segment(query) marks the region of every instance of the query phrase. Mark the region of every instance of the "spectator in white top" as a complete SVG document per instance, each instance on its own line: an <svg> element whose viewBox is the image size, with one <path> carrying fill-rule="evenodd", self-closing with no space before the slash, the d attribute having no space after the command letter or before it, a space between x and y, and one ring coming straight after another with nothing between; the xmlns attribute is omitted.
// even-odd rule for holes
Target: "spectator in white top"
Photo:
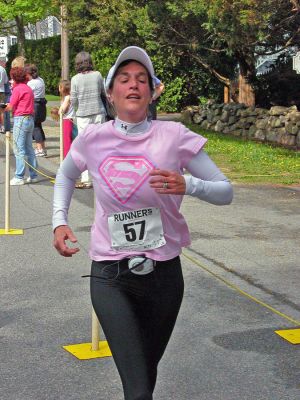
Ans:
<svg viewBox="0 0 300 400"><path fill-rule="evenodd" d="M25 65L25 70L28 81L28 86L33 90L34 96L34 109L35 113L34 118L34 125L33 138L36 143L35 155L39 157L43 157L47 156L47 152L45 146L46 137L42 125L46 118L46 105L47 101L45 98L45 84L43 79L38 75L38 71L37 67L33 64Z"/></svg>

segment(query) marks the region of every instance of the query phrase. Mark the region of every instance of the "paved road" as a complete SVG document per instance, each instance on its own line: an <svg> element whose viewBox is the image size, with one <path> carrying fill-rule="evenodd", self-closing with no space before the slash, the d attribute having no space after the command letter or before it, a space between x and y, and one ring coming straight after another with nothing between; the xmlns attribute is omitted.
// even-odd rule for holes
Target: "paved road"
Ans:
<svg viewBox="0 0 300 400"><path fill-rule="evenodd" d="M235 196L232 206L216 207L188 197L184 201L182 211L188 221L193 241L189 249L185 249L182 258L186 289L183 304L173 336L160 367L154 400L298 400L300 396L300 346L290 344L275 334L273 330L300 327L299 278L300 269L299 228L300 192L295 188L240 186L235 185ZM39 184L11 188L11 228L24 228L23 236L0 236L1 262L0 268L1 276L0 292L1 306L0 318L1 336L0 356L1 400L123 400L118 373L111 358L80 361L62 349L62 345L90 342L91 311L88 280L80 277L89 271L90 263L87 256L89 226L93 217L93 190L77 190L71 207L70 222L79 240L81 252L71 259L63 259L52 249L51 218L51 203L53 187L45 178ZM50 158L40 160L40 167L49 175L54 175L57 167L58 141L49 141ZM4 171L3 138L0 138L0 202L4 205ZM4 211L2 206L0 227L4 227Z"/></svg>

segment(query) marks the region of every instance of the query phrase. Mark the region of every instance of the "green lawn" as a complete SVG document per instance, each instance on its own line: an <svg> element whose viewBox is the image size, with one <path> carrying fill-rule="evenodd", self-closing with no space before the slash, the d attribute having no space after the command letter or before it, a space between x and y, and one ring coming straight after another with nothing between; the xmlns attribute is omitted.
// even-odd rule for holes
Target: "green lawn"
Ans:
<svg viewBox="0 0 300 400"><path fill-rule="evenodd" d="M46 94L46 97L47 101L60 101L60 96L53 95L49 94Z"/></svg>
<svg viewBox="0 0 300 400"><path fill-rule="evenodd" d="M60 96L53 95L49 94L46 94L46 98L48 102L51 101L55 101L60 102L61 99ZM47 110L47 116L50 116L50 111L52 107L52 106L49 105L49 104L46 106Z"/></svg>
<svg viewBox="0 0 300 400"><path fill-rule="evenodd" d="M300 183L300 156L299 152L269 145L246 140L239 138L212 132L205 131L196 125L189 125L190 129L202 135L208 139L205 149L210 156L220 168L232 181L240 183L287 184L288 185Z"/></svg>

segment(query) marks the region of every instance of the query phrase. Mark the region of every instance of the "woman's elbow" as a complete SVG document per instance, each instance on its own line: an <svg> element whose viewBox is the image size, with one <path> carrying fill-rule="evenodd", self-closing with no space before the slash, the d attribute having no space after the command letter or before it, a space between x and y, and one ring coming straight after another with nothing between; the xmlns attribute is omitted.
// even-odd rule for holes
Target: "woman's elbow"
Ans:
<svg viewBox="0 0 300 400"><path fill-rule="evenodd" d="M230 182L227 186L226 184L226 188L224 192L223 202L219 205L228 205L232 203L233 197L233 187Z"/></svg>

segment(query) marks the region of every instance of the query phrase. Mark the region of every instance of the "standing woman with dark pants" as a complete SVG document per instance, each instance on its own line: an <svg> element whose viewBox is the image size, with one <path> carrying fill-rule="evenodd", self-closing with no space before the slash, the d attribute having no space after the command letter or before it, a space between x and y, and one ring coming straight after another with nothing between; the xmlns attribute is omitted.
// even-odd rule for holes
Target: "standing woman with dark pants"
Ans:
<svg viewBox="0 0 300 400"><path fill-rule="evenodd" d="M37 157L43 157L47 156L47 153L45 145L46 138L45 133L42 126L42 122L44 122L46 118L46 107L47 101L45 98L45 84L43 79L38 75L38 71L37 67L33 64L25 65L25 70L27 75L28 81L28 86L33 90L34 96L34 128L33 137L36 143L35 153Z"/></svg>
<svg viewBox="0 0 300 400"><path fill-rule="evenodd" d="M6 93L5 88L8 82L8 79L6 71L4 67L0 64L0 103L5 103L6 101ZM1 133L5 133L6 129L5 128L5 124L4 117L2 113L0 113L0 131Z"/></svg>
<svg viewBox="0 0 300 400"><path fill-rule="evenodd" d="M131 45L120 53L106 80L106 88L108 97L116 112L116 119L100 125L89 125L75 140L56 177L53 214L54 245L61 255L69 258L78 252L80 248L69 248L67 241L76 242L76 238L68 225L67 214L76 180L83 170L88 169L92 177L96 201L95 219L91 232L90 257L92 261L91 276L91 295L93 306L101 324L110 347L122 381L125 400L152 400L156 381L158 364L165 350L173 330L182 300L184 286L179 255L182 248L191 244L188 227L179 209L184 195L190 195L217 205L229 204L232 199L232 186L204 151L205 138L189 130L179 123L163 121L148 121L147 114L154 87L154 72L151 60L144 50ZM186 168L192 175L182 175Z"/></svg>
<svg viewBox="0 0 300 400"><path fill-rule="evenodd" d="M4 122L5 132L11 130L11 125L10 112L5 112L4 115ZM8 81L5 85L5 102L6 104L9 103L11 95L11 89L10 84Z"/></svg>

